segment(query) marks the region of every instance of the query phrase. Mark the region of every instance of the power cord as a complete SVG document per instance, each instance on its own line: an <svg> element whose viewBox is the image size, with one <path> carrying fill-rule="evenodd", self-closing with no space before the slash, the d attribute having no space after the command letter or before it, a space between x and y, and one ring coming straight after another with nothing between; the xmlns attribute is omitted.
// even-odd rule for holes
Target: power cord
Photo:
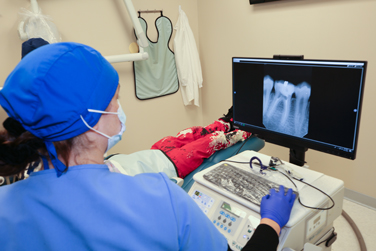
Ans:
<svg viewBox="0 0 376 251"><path fill-rule="evenodd" d="M242 145L240 146L238 150L235 154L236 155L237 155L245 144L251 137L248 137L247 139L243 141Z"/></svg>
<svg viewBox="0 0 376 251"><path fill-rule="evenodd" d="M331 230L332 230L332 231L331 235L324 240L314 245L319 246L323 243L325 243L325 246L328 247L332 245L335 241L337 238L337 232L336 234L334 226Z"/></svg>
<svg viewBox="0 0 376 251"><path fill-rule="evenodd" d="M328 210L334 207L335 205L335 203L333 199L327 194L323 191L316 187L308 183L296 178L292 177L292 179L290 177L282 172L278 170L277 171L282 174L290 180L290 183L291 181L297 190L299 190L298 189L295 183L291 180L294 179L306 185L310 186L310 187L315 189L320 192L326 196L331 200L332 204L331 206L326 208L314 207L308 206L302 203L300 199L300 196L298 196L298 200L300 204L304 207L317 210Z"/></svg>

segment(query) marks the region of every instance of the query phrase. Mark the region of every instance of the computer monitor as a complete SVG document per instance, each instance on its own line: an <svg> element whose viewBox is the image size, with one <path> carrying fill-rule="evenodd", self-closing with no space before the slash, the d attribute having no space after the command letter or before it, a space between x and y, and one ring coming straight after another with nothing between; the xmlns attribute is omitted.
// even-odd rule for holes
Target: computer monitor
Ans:
<svg viewBox="0 0 376 251"><path fill-rule="evenodd" d="M355 159L356 154L362 102L367 62L363 61L288 59L278 59L233 57L232 61L233 81L233 116L235 128L251 132L268 142L290 148L290 162L300 166L305 164L305 153L309 148L350 159Z"/></svg>

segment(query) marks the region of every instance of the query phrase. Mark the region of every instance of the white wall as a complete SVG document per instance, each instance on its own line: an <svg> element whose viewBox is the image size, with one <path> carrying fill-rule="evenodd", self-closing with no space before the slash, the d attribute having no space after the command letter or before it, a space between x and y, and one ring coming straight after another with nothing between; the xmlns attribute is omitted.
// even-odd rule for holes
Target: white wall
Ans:
<svg viewBox="0 0 376 251"><path fill-rule="evenodd" d="M331 176L344 180L345 187L376 198L376 170L374 162L376 134L375 128L376 122L375 113L376 101L374 97L376 86L372 83L376 82L376 31L375 27L376 19L376 1L366 0L286 0L249 6L249 1L206 0L198 1L199 21L200 50L202 57L203 71L208 87L203 90L204 109L203 114L207 124L215 114L223 112L231 105L231 57L236 56L265 57L269 58L276 54L304 55L307 59L323 59L368 60L368 67L366 80L357 157L354 161L345 159L311 150L306 153L306 160L312 169L319 171ZM288 160L288 149L268 143L260 152Z"/></svg>

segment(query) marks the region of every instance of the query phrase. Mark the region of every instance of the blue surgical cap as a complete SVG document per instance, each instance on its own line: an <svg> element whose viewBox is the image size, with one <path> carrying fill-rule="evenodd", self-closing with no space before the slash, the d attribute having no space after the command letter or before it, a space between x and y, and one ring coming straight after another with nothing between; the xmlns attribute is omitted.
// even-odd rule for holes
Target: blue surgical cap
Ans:
<svg viewBox="0 0 376 251"><path fill-rule="evenodd" d="M98 121L102 114L89 112L88 109L105 110L116 92L119 80L117 72L107 60L97 50L82 44L70 42L66 43L55 43L43 46L31 52L21 60L5 81L3 88L0 92L0 104L9 116L20 122L26 130L45 141L49 153L55 152L55 149L48 149L52 145L50 142L65 140L79 135L90 129L81 121L80 114L92 128Z"/></svg>

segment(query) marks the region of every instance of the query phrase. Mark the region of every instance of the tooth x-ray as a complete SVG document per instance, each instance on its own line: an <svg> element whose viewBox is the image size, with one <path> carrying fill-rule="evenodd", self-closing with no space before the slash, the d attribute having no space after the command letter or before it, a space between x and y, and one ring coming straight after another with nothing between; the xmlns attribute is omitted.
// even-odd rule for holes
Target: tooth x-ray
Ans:
<svg viewBox="0 0 376 251"><path fill-rule="evenodd" d="M311 93L311 85L305 81L298 83L292 83L287 80L281 79L274 79L269 75L265 75L263 83L263 124L267 129L282 133L288 134L293 136L302 137L308 133L309 117L309 108L310 104L309 100Z"/></svg>

